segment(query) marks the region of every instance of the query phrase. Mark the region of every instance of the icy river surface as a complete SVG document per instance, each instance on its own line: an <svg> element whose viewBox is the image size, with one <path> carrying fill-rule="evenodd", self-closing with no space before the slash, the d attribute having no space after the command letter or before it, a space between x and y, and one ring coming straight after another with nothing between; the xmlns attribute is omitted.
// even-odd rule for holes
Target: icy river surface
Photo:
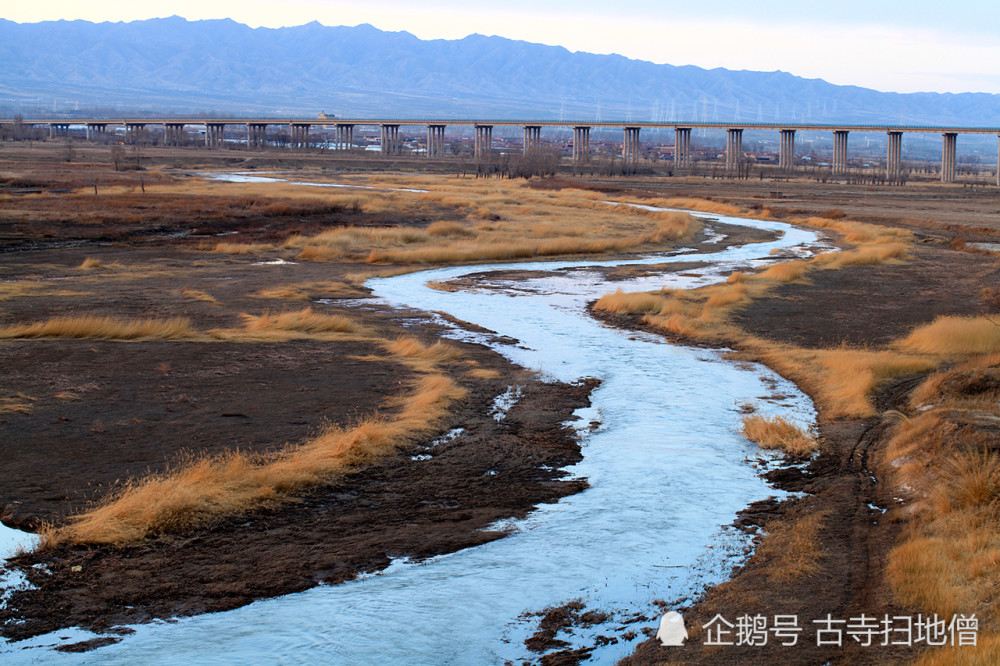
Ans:
<svg viewBox="0 0 1000 666"><path fill-rule="evenodd" d="M655 336L613 329L587 316L585 303L618 288L633 291L670 287L686 288L723 280L730 271L772 260L771 250L808 247L816 235L784 224L722 217L721 222L771 229L781 234L777 240L699 254L684 251L619 261L545 262L456 267L372 280L368 284L383 301L397 306L444 312L518 341L516 345L489 343L513 361L560 381L599 378L590 408L579 413L584 459L568 471L589 480L590 488L503 526L512 533L504 539L418 563L397 561L381 574L259 602L232 611L137 626L122 642L82 654L56 653L51 646L93 637L85 632L63 631L14 644L0 644L0 663L183 664L187 663L492 664L536 658L523 643L538 627L538 611L575 600L611 615L610 621L557 636L575 647L593 646L598 635L617 637L618 642L594 649L591 663L611 663L630 652L665 609L682 606L706 586L724 580L744 555L749 538L726 527L751 502L779 494L759 477L761 452L739 434L738 403L754 402L763 410L809 424L814 416L810 402L792 385L760 366L723 361L720 352L667 344ZM594 267L622 264L653 264L700 260L713 264L681 275L666 273L609 283ZM550 272L527 280L489 279L493 289L444 293L425 285L470 274L513 269ZM629 622L637 637L625 641L617 628ZM455 329L453 336L476 340L476 335ZM760 398L775 393L783 394L767 402ZM598 420L596 430L582 427Z"/></svg>

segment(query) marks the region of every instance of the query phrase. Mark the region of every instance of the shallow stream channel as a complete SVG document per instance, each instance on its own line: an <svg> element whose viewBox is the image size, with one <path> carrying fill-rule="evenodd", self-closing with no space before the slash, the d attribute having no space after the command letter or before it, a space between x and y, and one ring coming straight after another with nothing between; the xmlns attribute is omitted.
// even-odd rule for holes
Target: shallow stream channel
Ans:
<svg viewBox="0 0 1000 666"><path fill-rule="evenodd" d="M557 635L566 649L593 648L589 663L609 664L630 653L664 612L690 604L705 587L724 581L749 552L752 538L731 526L738 512L754 501L781 495L759 476L775 460L741 435L738 404L754 403L762 413L781 414L807 426L815 417L811 402L794 386L761 365L724 361L723 351L670 345L657 336L612 328L588 316L587 303L608 292L694 287L724 280L731 271L773 262L772 249L807 254L817 242L816 234L781 223L718 216L718 222L774 230L778 239L698 254L691 250L611 261L564 261L452 267L372 280L367 283L384 304L440 312L495 332L495 336L453 328L452 337L487 343L518 364L567 383L593 376L602 382L592 395L592 406L577 413L584 459L567 472L588 479L590 488L502 526L510 535L487 544L419 562L395 561L387 570L349 582L262 601L235 610L137 626L122 642L82 654L56 653L51 647L92 637L87 631L67 630L13 644L0 644L0 663L182 664L186 663L493 664L539 659L524 643L538 628L541 611L578 601L590 619ZM663 272L625 280L606 280L599 267L692 261L711 263L684 273ZM474 274L485 288L448 292L426 287L428 281L442 282ZM525 279L512 279L511 271L532 271ZM505 397L516 400L514 386Z"/></svg>

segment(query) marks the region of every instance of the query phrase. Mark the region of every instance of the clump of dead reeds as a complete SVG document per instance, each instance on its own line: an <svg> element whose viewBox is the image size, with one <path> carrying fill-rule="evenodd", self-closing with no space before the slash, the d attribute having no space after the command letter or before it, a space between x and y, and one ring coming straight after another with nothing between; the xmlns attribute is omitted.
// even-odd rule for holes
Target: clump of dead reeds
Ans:
<svg viewBox="0 0 1000 666"><path fill-rule="evenodd" d="M742 432L745 437L766 449L779 450L794 458L805 458L813 454L817 450L818 445L815 437L784 417L780 416L768 417L761 414L752 414L742 417Z"/></svg>
<svg viewBox="0 0 1000 666"><path fill-rule="evenodd" d="M768 524L768 533L760 543L757 550L758 554L768 562L769 577L772 582L784 583L815 574L819 571L822 553L819 547L819 534L829 515L830 510L822 510L813 512L798 520L786 520L776 524Z"/></svg>
<svg viewBox="0 0 1000 666"><path fill-rule="evenodd" d="M89 270L103 267L104 266L103 262L99 259L92 257L86 257L82 263L80 264L79 268L83 270Z"/></svg>
<svg viewBox="0 0 1000 666"><path fill-rule="evenodd" d="M74 338L120 340L159 339L170 340L187 338L196 336L196 332L191 328L189 320L185 318L151 319L126 319L108 316L88 315L55 317L41 322L26 324L14 324L0 328L0 339L27 338Z"/></svg>
<svg viewBox="0 0 1000 666"><path fill-rule="evenodd" d="M359 333L363 331L363 327L346 316L335 314L328 314L316 312L310 307L301 310L279 313L266 313L258 316L244 315L246 330L254 332L267 331L280 331L310 333L327 333L331 332L350 333Z"/></svg>
<svg viewBox="0 0 1000 666"><path fill-rule="evenodd" d="M1000 352L1000 325L986 317L940 316L931 323L919 327L899 343L900 348L921 353L951 355L987 354Z"/></svg>
<svg viewBox="0 0 1000 666"><path fill-rule="evenodd" d="M250 295L255 297L264 298L299 300L313 300L323 298L349 298L363 296L367 293L345 282L323 281L325 282L312 282L284 285L263 289Z"/></svg>
<svg viewBox="0 0 1000 666"><path fill-rule="evenodd" d="M182 288L181 292L183 295L193 299L209 303L217 304L218 300L206 292L189 288Z"/></svg>
<svg viewBox="0 0 1000 666"><path fill-rule="evenodd" d="M374 417L348 428L333 427L303 445L289 448L271 457L258 456L236 451L188 462L175 471L131 482L99 506L76 517L66 526L49 528L42 533L42 547L51 547L61 543L88 543L123 545L137 542L153 534L193 528L215 520L222 516L239 514L261 505L286 500L295 492L368 463L434 431L452 403L464 396L465 391L445 375L431 374L418 380L411 395L405 399L399 414L393 419Z"/></svg>

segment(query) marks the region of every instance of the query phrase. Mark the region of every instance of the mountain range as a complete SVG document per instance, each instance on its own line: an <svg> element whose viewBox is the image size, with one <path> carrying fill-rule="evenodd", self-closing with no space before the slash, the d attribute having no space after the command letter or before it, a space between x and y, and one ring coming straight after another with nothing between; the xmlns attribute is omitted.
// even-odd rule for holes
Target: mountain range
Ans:
<svg viewBox="0 0 1000 666"><path fill-rule="evenodd" d="M196 21L173 17L120 23L65 21L20 24L0 19L0 115L81 108L122 111L296 115L332 114L354 116L410 117L659 120L934 124L969 126L1000 126L1000 95L980 93L890 93L802 78L783 72L737 71L651 63L618 56L571 52L563 48L475 34L458 40L422 40L407 32L385 32L369 25L330 27L315 23L279 29L252 28L228 19Z"/></svg>

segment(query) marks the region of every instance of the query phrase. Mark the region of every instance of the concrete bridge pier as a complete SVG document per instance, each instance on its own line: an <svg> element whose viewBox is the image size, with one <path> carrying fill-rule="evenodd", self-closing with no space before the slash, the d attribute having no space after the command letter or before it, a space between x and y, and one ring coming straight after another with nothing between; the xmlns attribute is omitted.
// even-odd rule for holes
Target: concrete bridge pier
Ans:
<svg viewBox="0 0 1000 666"><path fill-rule="evenodd" d="M789 129L782 129L780 132L779 167L782 171L792 171L794 164L794 156L795 130Z"/></svg>
<svg viewBox="0 0 1000 666"><path fill-rule="evenodd" d="M575 164L579 164L589 162L590 158L590 133L591 127L587 126L577 126L573 128L573 148L572 159Z"/></svg>
<svg viewBox="0 0 1000 666"><path fill-rule="evenodd" d="M445 152L445 133L446 125L427 125L427 152L426 154L428 158L436 158L443 157Z"/></svg>
<svg viewBox="0 0 1000 666"><path fill-rule="evenodd" d="M399 154L400 150L399 133L399 124L381 124L381 129L380 144L382 153L388 155L394 155Z"/></svg>
<svg viewBox="0 0 1000 666"><path fill-rule="evenodd" d="M49 139L53 139L57 136L69 136L69 124L63 123L49 123Z"/></svg>
<svg viewBox="0 0 1000 666"><path fill-rule="evenodd" d="M143 132L145 127L145 123L126 123L125 128L125 143L128 145L134 145L141 142Z"/></svg>
<svg viewBox="0 0 1000 666"><path fill-rule="evenodd" d="M541 126L529 126L523 126L523 144L522 153L536 152L540 146L540 136Z"/></svg>
<svg viewBox="0 0 1000 666"><path fill-rule="evenodd" d="M184 125L183 123L164 123L164 144L168 146L182 146Z"/></svg>
<svg viewBox="0 0 1000 666"><path fill-rule="evenodd" d="M478 160L492 153L492 135L493 125L475 125L474 130L475 134L474 145L474 155Z"/></svg>
<svg viewBox="0 0 1000 666"><path fill-rule="evenodd" d="M731 174L737 170L742 153L742 138L743 128L729 128L727 132L726 157L726 171Z"/></svg>
<svg viewBox="0 0 1000 666"><path fill-rule="evenodd" d="M105 139L107 132L107 125L103 123L86 123L86 139L88 142L97 140L98 139Z"/></svg>
<svg viewBox="0 0 1000 666"><path fill-rule="evenodd" d="M309 146L309 133L311 126L310 124L296 123L289 123L290 137L290 145L292 149L307 149Z"/></svg>
<svg viewBox="0 0 1000 666"><path fill-rule="evenodd" d="M247 146L252 149L257 148L262 148L266 145L267 124L261 123L247 123Z"/></svg>
<svg viewBox="0 0 1000 666"><path fill-rule="evenodd" d="M898 131L888 131L887 136L888 140L887 159L887 168L886 175L889 181L897 181L901 174L902 169L901 152L901 142L902 132Z"/></svg>
<svg viewBox="0 0 1000 666"><path fill-rule="evenodd" d="M691 164L691 128L676 127L675 132L674 164L678 168L690 168Z"/></svg>
<svg viewBox="0 0 1000 666"><path fill-rule="evenodd" d="M955 182L957 133L943 133L943 139L941 169L941 181L945 183Z"/></svg>
<svg viewBox="0 0 1000 666"><path fill-rule="evenodd" d="M205 144L206 148L213 148L221 146L224 144L223 140L224 136L225 124L219 123L205 123Z"/></svg>
<svg viewBox="0 0 1000 666"><path fill-rule="evenodd" d="M624 162L628 165L633 166L638 165L640 150L640 141L639 139L640 127L624 127L623 138L623 149L622 153Z"/></svg>
<svg viewBox="0 0 1000 666"><path fill-rule="evenodd" d="M354 146L354 124L337 124L335 128L335 150L351 150Z"/></svg>
<svg viewBox="0 0 1000 666"><path fill-rule="evenodd" d="M839 175L847 172L847 157L848 131L842 130L835 130L833 134L834 138L832 169L833 173Z"/></svg>

